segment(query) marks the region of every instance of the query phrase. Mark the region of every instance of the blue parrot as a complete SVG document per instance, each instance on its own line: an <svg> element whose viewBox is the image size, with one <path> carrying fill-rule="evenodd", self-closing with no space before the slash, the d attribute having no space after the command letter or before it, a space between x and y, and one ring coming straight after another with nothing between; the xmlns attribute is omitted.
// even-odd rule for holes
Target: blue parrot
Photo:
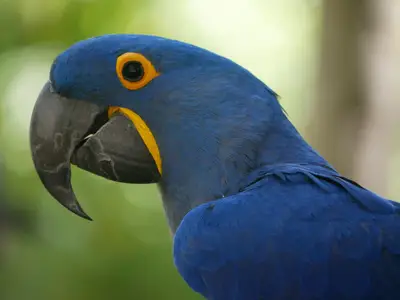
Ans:
<svg viewBox="0 0 400 300"><path fill-rule="evenodd" d="M210 300L234 300L289 299L293 300L400 299L400 206L396 202L383 198L342 176L304 140L286 116L274 92L247 70L228 59L206 50L186 43L154 36L117 34L97 37L76 43L56 58L51 68L49 81L45 84L36 102L31 121L30 140L33 160L41 181L51 195L72 212L82 217L90 219L79 204L71 186L71 163L85 170L114 181L129 183L157 183L161 193L167 219L174 237L174 262L180 274L192 289Z"/></svg>

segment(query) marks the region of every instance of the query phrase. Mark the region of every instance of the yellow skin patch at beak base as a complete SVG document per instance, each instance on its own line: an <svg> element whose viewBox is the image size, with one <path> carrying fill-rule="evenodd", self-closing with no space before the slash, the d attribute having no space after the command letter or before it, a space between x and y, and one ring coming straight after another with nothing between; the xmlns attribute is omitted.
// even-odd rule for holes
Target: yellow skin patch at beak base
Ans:
<svg viewBox="0 0 400 300"><path fill-rule="evenodd" d="M132 121L154 160L160 175L162 175L162 167L161 158L158 146L154 137L151 131L147 125L141 117L132 111L128 109L120 107L110 107L108 110L108 116L111 117L115 112L119 112L123 114Z"/></svg>

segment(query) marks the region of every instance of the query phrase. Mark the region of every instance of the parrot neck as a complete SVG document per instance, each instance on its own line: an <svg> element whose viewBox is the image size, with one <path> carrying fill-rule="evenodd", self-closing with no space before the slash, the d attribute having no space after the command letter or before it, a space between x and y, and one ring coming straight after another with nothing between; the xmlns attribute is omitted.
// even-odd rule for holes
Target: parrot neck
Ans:
<svg viewBox="0 0 400 300"><path fill-rule="evenodd" d="M285 116L283 120L271 129L266 136L265 140L261 144L260 150L257 162L257 166L261 167L266 166L288 163L303 164L303 163L320 165L332 168L325 159L320 156L302 137L300 134Z"/></svg>
<svg viewBox="0 0 400 300"><path fill-rule="evenodd" d="M205 150L198 147L199 150L193 153L193 147L198 146L195 141L186 147L181 144L178 151L175 147L175 154L170 157L164 157L163 166L163 175L159 186L163 199L163 203L171 230L175 232L183 218L190 210L204 203L238 193L251 172L257 171L266 166L277 164L291 163L314 164L329 166L327 162L307 144L283 113L278 122L274 121L275 126L267 126L268 130L261 127L264 132L257 134L258 139L252 142L248 140L244 143L237 145L237 149L232 149L232 145L227 141L225 146L220 142L216 145L211 145Z"/></svg>

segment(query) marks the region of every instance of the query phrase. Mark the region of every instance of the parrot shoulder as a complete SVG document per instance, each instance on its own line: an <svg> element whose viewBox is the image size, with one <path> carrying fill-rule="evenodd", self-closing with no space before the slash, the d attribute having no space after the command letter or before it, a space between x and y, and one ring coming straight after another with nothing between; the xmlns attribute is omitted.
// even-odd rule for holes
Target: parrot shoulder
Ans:
<svg viewBox="0 0 400 300"><path fill-rule="evenodd" d="M366 293L373 283L392 288L400 283L375 280L379 274L392 274L400 282L400 226L399 205L380 197L335 173L301 167L286 166L262 174L240 193L221 199L203 204L190 211L181 222L174 239L174 258L178 270L191 287L205 296L214 299L257 299L260 295L272 298L287 297L327 297L326 290L338 297L350 294L354 299ZM371 275L371 268L376 272Z"/></svg>

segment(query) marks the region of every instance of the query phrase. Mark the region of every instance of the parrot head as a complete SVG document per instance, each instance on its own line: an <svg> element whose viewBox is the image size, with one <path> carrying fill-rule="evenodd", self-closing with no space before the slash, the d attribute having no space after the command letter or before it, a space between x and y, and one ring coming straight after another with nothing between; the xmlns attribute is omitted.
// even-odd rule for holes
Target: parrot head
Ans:
<svg viewBox="0 0 400 300"><path fill-rule="evenodd" d="M243 177L263 164L297 159L302 143L292 144L302 140L283 113L275 94L265 85L248 71L230 60L208 51L185 43L154 36L138 35L107 35L78 42L57 57L52 66L49 80L44 86L36 102L31 121L30 136L32 157L40 179L51 195L71 211L82 217L90 219L78 203L71 185L71 163L85 170L114 181L129 183L158 183L171 227L176 228L183 216L196 205L238 192Z"/></svg>

